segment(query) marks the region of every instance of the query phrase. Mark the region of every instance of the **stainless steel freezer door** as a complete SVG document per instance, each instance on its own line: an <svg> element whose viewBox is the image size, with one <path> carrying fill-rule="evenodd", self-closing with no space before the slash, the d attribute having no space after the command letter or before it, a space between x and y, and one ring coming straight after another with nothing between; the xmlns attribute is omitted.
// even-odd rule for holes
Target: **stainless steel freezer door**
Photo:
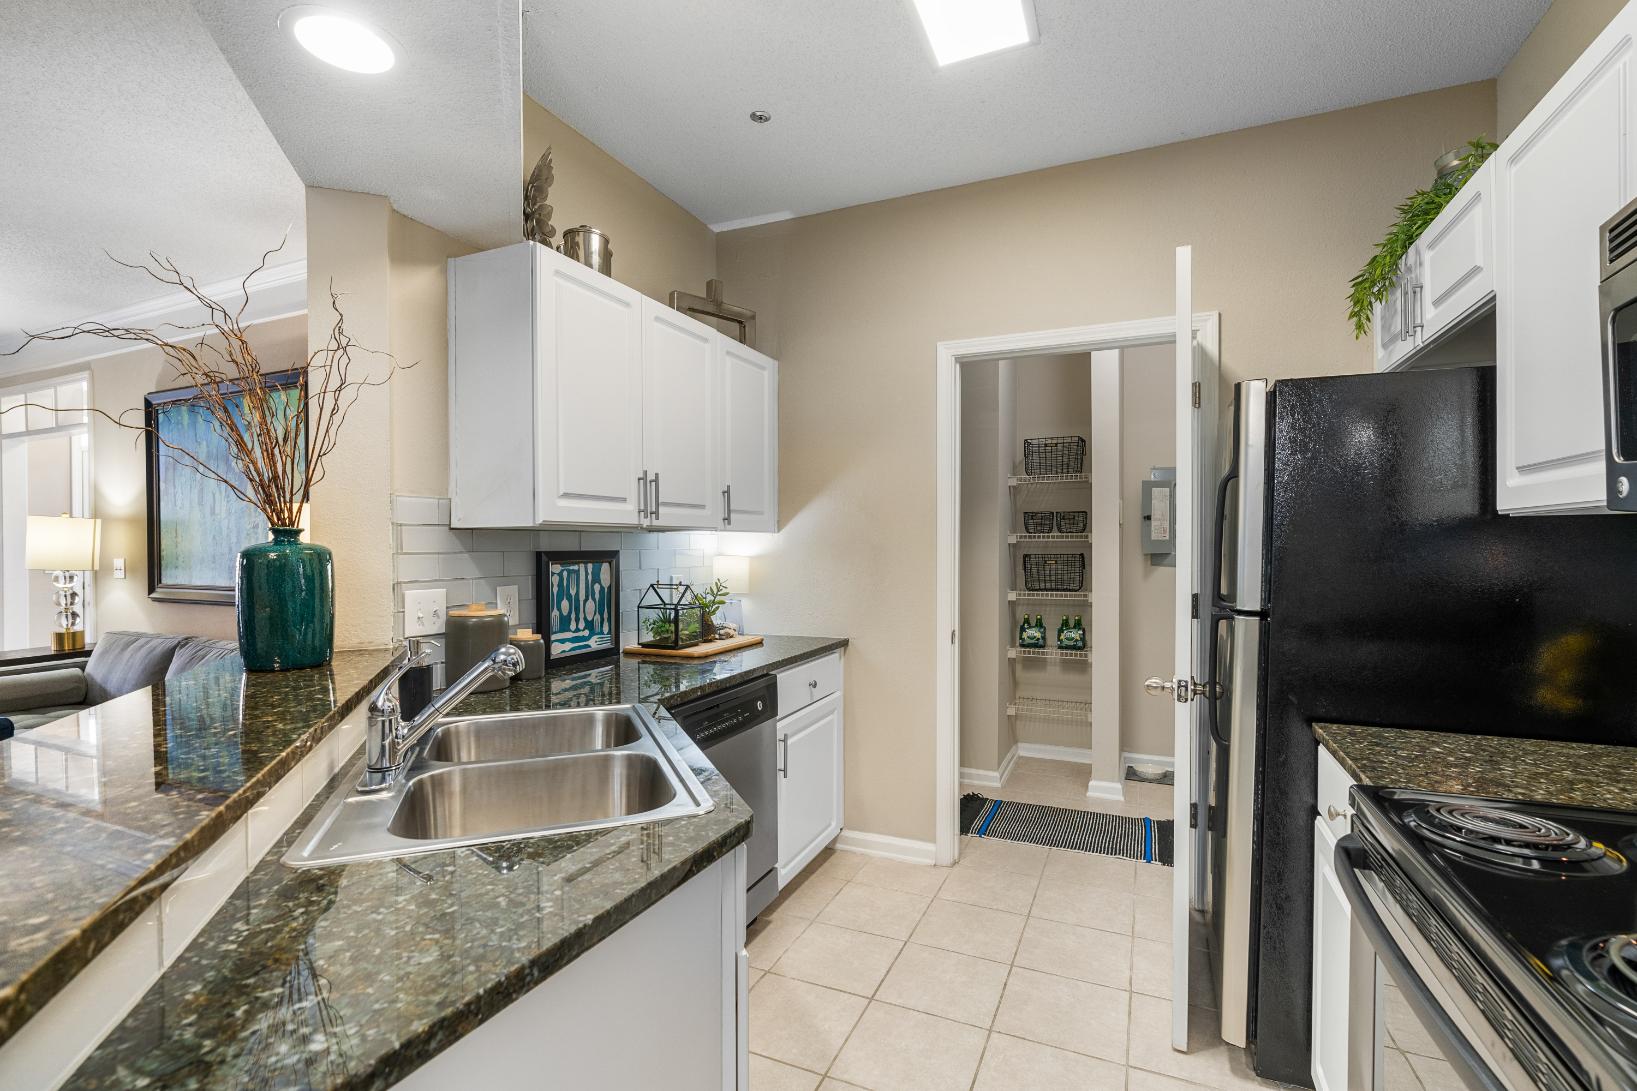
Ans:
<svg viewBox="0 0 1637 1091"><path fill-rule="evenodd" d="M1263 572L1267 477L1267 411L1268 381L1258 379L1236 384L1230 475L1234 476L1220 505L1217 517L1222 523L1220 539L1222 552L1219 562L1223 605L1239 612L1261 612L1266 606Z"/></svg>
<svg viewBox="0 0 1637 1091"><path fill-rule="evenodd" d="M1213 801L1213 806L1226 808L1225 821L1213 824L1222 831L1212 838L1213 878L1211 915L1213 967L1220 991L1221 1037L1231 1044L1244 1045L1247 1039L1252 865L1261 638L1264 622L1260 618L1237 615L1220 619L1218 676L1225 688L1219 700L1219 728L1229 741L1225 756L1218 745L1214 760L1226 761L1226 798Z"/></svg>

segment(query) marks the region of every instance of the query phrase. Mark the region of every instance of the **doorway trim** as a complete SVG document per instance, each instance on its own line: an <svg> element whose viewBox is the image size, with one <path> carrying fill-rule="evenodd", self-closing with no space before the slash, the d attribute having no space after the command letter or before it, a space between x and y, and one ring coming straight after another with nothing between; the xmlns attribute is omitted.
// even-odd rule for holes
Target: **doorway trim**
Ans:
<svg viewBox="0 0 1637 1091"><path fill-rule="evenodd" d="M960 463L960 364L1024 356L1086 353L1175 343L1176 318L1169 315L1151 319L938 342L936 347L935 462L936 601L934 615L935 692L934 711L935 749L935 862L942 866L954 865L959 853L959 672L958 668ZM1221 318L1214 313L1193 313L1191 323L1196 339L1214 348Z"/></svg>

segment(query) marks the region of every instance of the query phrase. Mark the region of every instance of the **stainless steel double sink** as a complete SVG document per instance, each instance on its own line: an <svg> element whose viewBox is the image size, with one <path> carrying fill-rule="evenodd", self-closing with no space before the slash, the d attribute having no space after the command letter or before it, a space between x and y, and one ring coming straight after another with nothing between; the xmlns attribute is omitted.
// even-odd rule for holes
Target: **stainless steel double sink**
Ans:
<svg viewBox="0 0 1637 1091"><path fill-rule="evenodd" d="M707 813L714 804L648 711L635 704L605 707L451 718L434 728L411 756L405 774L389 790L363 794L354 787L362 758L282 859L290 867L312 867L438 851L483 843L597 829Z"/></svg>

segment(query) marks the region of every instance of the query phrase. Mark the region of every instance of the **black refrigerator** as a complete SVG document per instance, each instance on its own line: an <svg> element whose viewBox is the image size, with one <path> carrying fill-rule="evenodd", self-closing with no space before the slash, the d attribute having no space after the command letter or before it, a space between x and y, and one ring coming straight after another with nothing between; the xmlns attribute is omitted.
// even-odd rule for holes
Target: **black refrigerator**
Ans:
<svg viewBox="0 0 1637 1091"><path fill-rule="evenodd" d="M1216 679L1224 688L1212 703L1213 918L1249 921L1249 942L1240 965L1245 1035L1253 1067L1264 1078L1310 1087L1313 820L1316 796L1314 721L1382 725L1481 734L1637 745L1637 518L1613 515L1505 516L1495 513L1494 374L1484 367L1245 383L1236 386L1229 476L1218 491L1217 532L1222 583L1214 595Z"/></svg>

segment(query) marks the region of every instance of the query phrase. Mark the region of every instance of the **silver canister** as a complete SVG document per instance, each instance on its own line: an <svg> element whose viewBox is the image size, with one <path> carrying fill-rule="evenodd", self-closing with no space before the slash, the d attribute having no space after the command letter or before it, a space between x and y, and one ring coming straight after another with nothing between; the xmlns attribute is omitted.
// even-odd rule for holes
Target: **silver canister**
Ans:
<svg viewBox="0 0 1637 1091"><path fill-rule="evenodd" d="M612 247L608 235L590 225L581 225L563 230L561 252L567 257L586 265L605 275L611 275Z"/></svg>

